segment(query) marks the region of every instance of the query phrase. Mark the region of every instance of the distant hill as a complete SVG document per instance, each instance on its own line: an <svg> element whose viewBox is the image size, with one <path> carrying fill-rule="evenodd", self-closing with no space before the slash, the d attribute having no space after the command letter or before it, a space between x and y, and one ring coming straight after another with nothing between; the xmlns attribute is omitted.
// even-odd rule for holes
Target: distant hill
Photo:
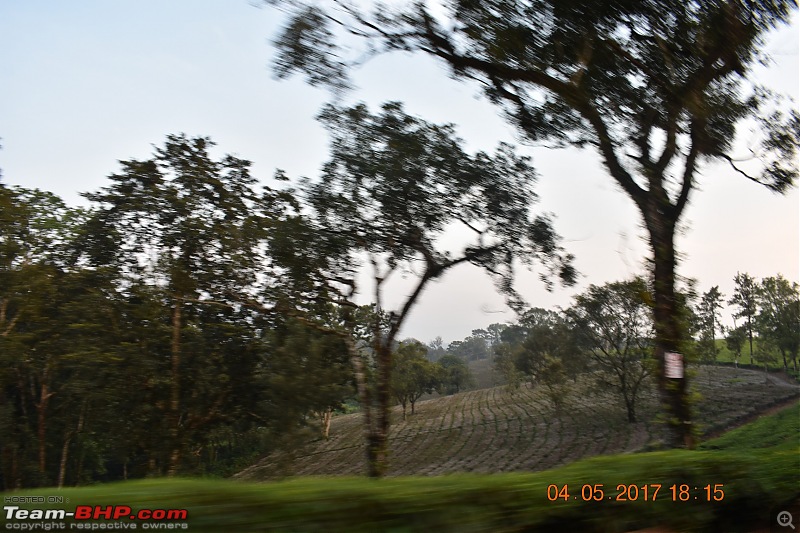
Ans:
<svg viewBox="0 0 800 533"><path fill-rule="evenodd" d="M504 386L470 391L418 403L416 414L403 422L398 407L393 410L393 424L390 436L390 475L434 475L458 472L540 471L595 455L637 451L656 446L662 433L662 426L654 421L659 411L654 389L647 391L637 408L641 422L628 425L621 400L611 393L597 390L589 376L575 384L565 407L557 413L541 392L524 387L515 391ZM800 396L800 387L772 375L766 380L763 372L725 367L700 367L692 384L701 397L696 406L695 418L703 435L718 434L751 418L756 414ZM361 475L365 474L363 437L360 414L354 413L333 418L329 440L318 439L284 452L270 455L234 477L247 480L265 480L291 475Z"/></svg>

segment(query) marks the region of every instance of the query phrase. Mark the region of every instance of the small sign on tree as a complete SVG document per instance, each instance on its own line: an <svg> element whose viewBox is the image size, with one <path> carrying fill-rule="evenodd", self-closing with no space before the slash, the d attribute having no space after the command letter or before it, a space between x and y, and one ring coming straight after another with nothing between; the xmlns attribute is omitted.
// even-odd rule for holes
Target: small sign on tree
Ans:
<svg viewBox="0 0 800 533"><path fill-rule="evenodd" d="M683 379L684 375L683 357L681 354L672 352L665 352L665 377L671 379Z"/></svg>

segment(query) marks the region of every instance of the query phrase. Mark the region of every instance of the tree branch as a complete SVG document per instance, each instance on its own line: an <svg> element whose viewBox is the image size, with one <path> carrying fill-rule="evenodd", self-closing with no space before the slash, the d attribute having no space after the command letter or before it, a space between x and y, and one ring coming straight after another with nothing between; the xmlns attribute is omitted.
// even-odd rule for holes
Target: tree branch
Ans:
<svg viewBox="0 0 800 533"><path fill-rule="evenodd" d="M699 152L697 134L697 125L693 120L691 128L691 146L686 161L682 181L682 187L673 209L674 218L677 219L681 214L688 201L689 195L693 186L693 178L697 159Z"/></svg>

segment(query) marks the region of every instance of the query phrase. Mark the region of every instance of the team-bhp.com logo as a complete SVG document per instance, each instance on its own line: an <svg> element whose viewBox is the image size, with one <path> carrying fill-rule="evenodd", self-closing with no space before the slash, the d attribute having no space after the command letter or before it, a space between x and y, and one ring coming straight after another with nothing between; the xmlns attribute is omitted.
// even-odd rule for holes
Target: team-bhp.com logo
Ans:
<svg viewBox="0 0 800 533"><path fill-rule="evenodd" d="M121 505L99 506L78 505L73 512L62 509L25 509L12 505L3 506L6 522L6 529L23 531L71 529L89 529L94 530L117 529L179 529L188 529L188 525L185 521L188 517L188 511L184 509L141 509L134 512L130 506ZM68 519L72 520L69 524L62 522Z"/></svg>

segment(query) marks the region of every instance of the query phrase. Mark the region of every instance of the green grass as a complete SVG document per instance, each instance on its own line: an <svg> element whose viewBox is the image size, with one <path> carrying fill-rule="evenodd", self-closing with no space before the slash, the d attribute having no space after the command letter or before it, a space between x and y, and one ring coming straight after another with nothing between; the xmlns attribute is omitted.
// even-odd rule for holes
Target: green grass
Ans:
<svg viewBox="0 0 800 533"><path fill-rule="evenodd" d="M570 531L621 532L662 524L678 531L742 531L767 526L770 508L800 497L800 443L798 439L800 405L796 405L706 443L701 451L680 450L598 457L544 472L483 475L462 474L433 477L403 477L378 481L361 478L303 478L271 483L248 483L205 479L145 480L81 488L28 490L14 495L60 495L70 502L53 508L71 509L76 505L127 505L135 508L188 508L188 524L190 531L323 531L327 532L500 531ZM616 501L619 485L649 485L648 502L641 496L635 501ZM603 485L603 501L582 501L581 490L584 485ZM672 501L671 485L692 487L690 501ZM547 495L549 486L568 487L570 499L550 501ZM721 501L706 501L705 485L720 485L725 494ZM657 497L651 501L655 483L662 485Z"/></svg>
<svg viewBox="0 0 800 533"><path fill-rule="evenodd" d="M717 358L717 362L734 363L734 354L727 347L725 339L716 339L716 346L719 351ZM771 369L780 370L784 368L782 355L778 352L773 355L777 358L767 364L768 368ZM742 349L741 356L738 362L740 364L750 364L750 355L749 342L746 341ZM753 339L753 365L763 368L763 364L756 359L758 352L758 339ZM787 362L790 368L793 369L793 363L788 353L787 355Z"/></svg>
<svg viewBox="0 0 800 533"><path fill-rule="evenodd" d="M701 450L723 450L744 453L756 452L763 449L770 449L774 451L796 451L800 442L800 403L796 403L791 407L784 409L775 414L762 417L753 422L700 445Z"/></svg>

